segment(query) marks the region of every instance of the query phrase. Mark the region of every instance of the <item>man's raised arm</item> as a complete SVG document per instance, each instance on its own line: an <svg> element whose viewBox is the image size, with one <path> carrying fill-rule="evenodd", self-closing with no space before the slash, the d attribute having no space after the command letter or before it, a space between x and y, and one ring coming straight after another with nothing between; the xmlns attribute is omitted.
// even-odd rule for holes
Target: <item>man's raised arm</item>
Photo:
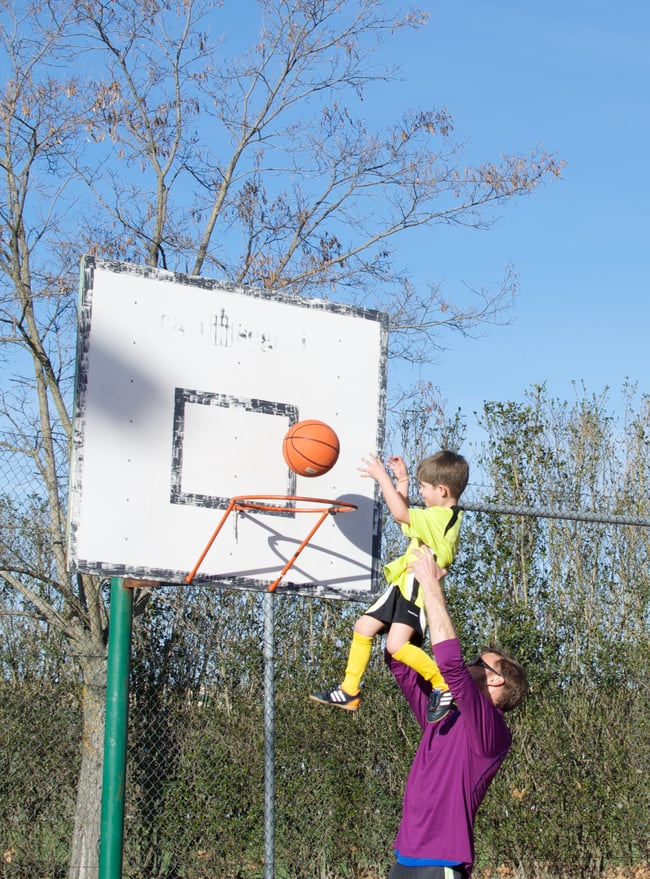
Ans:
<svg viewBox="0 0 650 879"><path fill-rule="evenodd" d="M424 546L414 552L418 558L408 567L421 585L431 642L432 646L443 641L457 638L453 624L449 615L443 590L442 584L446 571L438 566L434 556L428 547Z"/></svg>

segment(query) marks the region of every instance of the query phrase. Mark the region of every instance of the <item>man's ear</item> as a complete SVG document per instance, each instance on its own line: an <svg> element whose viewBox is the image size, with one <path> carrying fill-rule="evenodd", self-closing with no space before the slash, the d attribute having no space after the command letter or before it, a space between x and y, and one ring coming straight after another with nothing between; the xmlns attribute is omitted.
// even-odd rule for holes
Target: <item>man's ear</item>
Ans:
<svg viewBox="0 0 650 879"><path fill-rule="evenodd" d="M443 498L445 499L449 497L449 489L446 485L440 484L438 486L438 490L439 490Z"/></svg>

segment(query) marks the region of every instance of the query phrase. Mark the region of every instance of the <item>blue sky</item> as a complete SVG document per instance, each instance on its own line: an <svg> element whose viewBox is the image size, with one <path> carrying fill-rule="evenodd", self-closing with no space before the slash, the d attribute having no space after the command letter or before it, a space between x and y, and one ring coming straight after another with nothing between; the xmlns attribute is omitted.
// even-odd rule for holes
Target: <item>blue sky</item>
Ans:
<svg viewBox="0 0 650 879"><path fill-rule="evenodd" d="M440 339L447 347L426 377L438 386L450 412L460 407L470 422L485 400L520 401L532 385L546 382L551 397L574 398L573 381L595 394L609 386L614 403L626 378L639 383L640 392L647 392L648 334L650 280L648 234L650 223L650 5L642 0L458 0L452 3L423 0L431 19L421 31L401 31L387 45L387 63L401 59L402 80L370 90L360 108L381 129L409 109L443 107L454 117L456 132L468 140L468 157L477 162L498 159L500 153L526 152L540 145L567 162L561 180L553 180L532 195L502 207L497 224L487 231L440 227L411 235L401 254L419 284L440 280L452 299L466 288L494 284L510 262L518 275L521 290L507 326L483 328L483 336L474 340L448 333ZM258 22L254 0L228 0L214 12L213 29L224 29L227 47L247 45ZM405 9L406 0L394 0L395 9Z"/></svg>
<svg viewBox="0 0 650 879"><path fill-rule="evenodd" d="M510 261L519 277L520 291L509 326L485 328L483 337L474 341L449 335L438 365L429 376L453 410L459 407L468 416L487 400L523 400L526 388L545 381L551 397L574 400L573 381L595 394L609 386L614 404L626 378L639 383L640 393L647 393L648 331L650 280L648 234L650 227L650 6L640 0L621 0L615 4L598 0L459 0L453 3L430 3L430 22L424 30L401 38L403 83L391 87L395 103L409 107L443 105L454 117L456 130L467 136L472 159L493 159L501 152L526 151L540 144L567 162L561 179L500 210L498 224L485 233L471 230L433 230L410 255L411 267L422 280L432 275L449 283L490 284Z"/></svg>

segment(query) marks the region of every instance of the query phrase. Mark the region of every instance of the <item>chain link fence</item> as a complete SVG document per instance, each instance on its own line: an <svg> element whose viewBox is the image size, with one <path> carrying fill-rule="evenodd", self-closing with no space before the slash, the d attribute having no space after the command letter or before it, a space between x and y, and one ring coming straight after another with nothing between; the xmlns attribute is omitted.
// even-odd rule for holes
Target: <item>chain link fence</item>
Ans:
<svg viewBox="0 0 650 879"><path fill-rule="evenodd" d="M132 879L259 879L264 876L265 765L264 732L263 595L188 587L154 589L134 623L132 656L123 875ZM478 815L478 879L608 875L615 879L646 879L650 850L650 691L640 662L650 646L647 639L629 647L606 645L609 654L584 657L589 672L562 689L555 684L560 655L531 670L534 693L524 709L512 716L516 745ZM276 596L274 692L275 874L279 879L384 879L393 860L392 841L399 822L403 787L420 733L384 665L378 644L365 680L363 709L355 715L323 709L306 699L306 693L338 680L357 606ZM4 578L0 583L0 859L2 879L38 879L68 875L81 755L86 746L82 724L84 686L70 646ZM30 553L47 560L48 526L30 459L7 448L0 455L0 556L2 568L20 576L21 561ZM640 602L648 577L640 572L632 600Z"/></svg>
<svg viewBox="0 0 650 879"><path fill-rule="evenodd" d="M75 793L79 762L79 746L81 729L78 696L69 685L43 680L24 680L0 681L0 815L3 876L58 877L66 874L75 807Z"/></svg>
<svg viewBox="0 0 650 879"><path fill-rule="evenodd" d="M163 587L150 593L134 623L130 691L123 875L131 877L260 877L264 875L265 768L264 739L263 595L188 587ZM75 817L79 808L77 786L85 741L82 715L85 684L71 645L15 587L17 581L35 585L24 571L42 557L43 582L48 578L47 548L51 537L48 500L41 495L38 461L4 433L0 458L0 567L10 575L0 580L0 862L3 877L18 879L68 875ZM274 758L277 875L336 875L338 871L380 876L391 859L390 839L397 822L407 758L400 742L400 727L388 727L377 739L368 719L333 717L304 698L329 656L329 675L338 674L339 648L348 638L355 607L307 602L278 596L274 599L278 613ZM361 844L357 825L343 828L357 808L374 819ZM388 734L394 741L371 757L366 752L371 736L379 741ZM57 609L57 591L38 582L44 599ZM375 662L380 690L388 685L378 650ZM379 841L379 856L366 854L371 840ZM388 703L395 711L396 694L391 691Z"/></svg>
<svg viewBox="0 0 650 879"><path fill-rule="evenodd" d="M626 694L603 694L597 702L578 690L559 699L553 694L537 694L520 714L512 715L516 746L480 811L477 829L478 877L604 876L619 864L617 879L649 878L640 871L650 855L648 760L650 753L650 699L641 692L632 702ZM135 661L132 675L123 876L205 879L262 879L264 874L264 769L262 680L258 669L229 683L183 693L171 685L155 686ZM420 734L376 657L366 685L366 706L355 716L304 703L309 681L292 663L279 669L275 732L275 877L384 879L392 861L391 842L399 822L402 788ZM68 867L81 739L79 687L72 681L58 683L41 680L3 681L0 687L0 816L3 878L20 879L66 876Z"/></svg>
<svg viewBox="0 0 650 879"><path fill-rule="evenodd" d="M130 877L262 877L264 873L264 695L259 653L251 655L246 645L238 651L239 673L225 668L212 685L184 689L169 667L162 676L154 664L162 657L133 657L129 722L123 875ZM374 672L378 700L383 690L389 715L397 712L402 720L377 731L370 716L335 716L304 699L310 682L287 667L277 669L276 678L284 681L276 707L274 779L277 876L384 876L391 860L390 841L398 823L402 786L411 752L403 746L400 729L408 722L385 674ZM24 879L66 875L74 817L79 752L83 745L80 713L80 688L72 679L59 685L15 680L0 685L0 822L2 826L3 876ZM182 664L182 648L167 653L167 660ZM410 736L413 747L418 740L415 727Z"/></svg>

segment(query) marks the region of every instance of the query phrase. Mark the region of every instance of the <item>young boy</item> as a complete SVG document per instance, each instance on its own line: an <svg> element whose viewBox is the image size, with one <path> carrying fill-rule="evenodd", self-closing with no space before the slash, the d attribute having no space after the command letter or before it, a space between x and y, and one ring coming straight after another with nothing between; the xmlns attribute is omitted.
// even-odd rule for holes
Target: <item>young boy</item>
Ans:
<svg viewBox="0 0 650 879"><path fill-rule="evenodd" d="M457 503L468 482L469 466L464 457L453 451L442 450L420 462L416 474L425 509L408 507L409 476L404 460L397 456L388 457L387 462L395 477L395 484L381 461L373 455L364 458L359 469L362 474L377 481L389 510L405 535L411 539L405 554L385 566L384 571L389 586L379 598L356 622L344 678L341 684L326 691L309 694L312 700L355 712L360 704L360 684L370 659L373 637L387 630L386 649L393 657L414 669L432 685L427 716L430 723L439 720L447 714L452 704L451 694L433 658L421 648L426 623L421 592L417 581L407 568L415 559L414 550L423 544L430 548L441 568L448 569L456 554L462 517Z"/></svg>

